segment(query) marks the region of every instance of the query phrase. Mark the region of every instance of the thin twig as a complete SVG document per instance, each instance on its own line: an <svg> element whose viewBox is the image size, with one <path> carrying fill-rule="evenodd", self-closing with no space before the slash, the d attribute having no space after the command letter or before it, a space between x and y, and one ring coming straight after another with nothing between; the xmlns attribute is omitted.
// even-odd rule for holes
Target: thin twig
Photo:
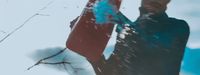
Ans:
<svg viewBox="0 0 200 75"><path fill-rule="evenodd" d="M69 62L61 61L63 62L53 62L55 63L47 62L42 62L39 64L49 64L53 65L60 64L72 64Z"/></svg>
<svg viewBox="0 0 200 75"><path fill-rule="evenodd" d="M30 16L29 18L23 22L23 24L20 25L19 27L18 27L5 36L3 39L0 40L0 43L1 43L18 30L23 27L27 23L33 18L37 16L40 15L40 16L49 16L50 15L40 14L39 12L35 13L34 15ZM47 6L48 6L55 1L53 0L46 5L45 6L38 10L41 10L42 8L43 10L47 8ZM45 8L43 9L43 8Z"/></svg>
<svg viewBox="0 0 200 75"><path fill-rule="evenodd" d="M28 22L33 18L38 15L40 14L37 13L35 14L30 17L21 25L8 34L2 39L0 40L0 44L1 43L11 35L15 32L21 28Z"/></svg>
<svg viewBox="0 0 200 75"><path fill-rule="evenodd" d="M39 65L40 64L48 64L52 65L63 64L72 64L69 62L64 62L66 61L58 62L52 62L54 63L50 62L45 62L41 61L32 66L27 69L28 70L29 70L35 66Z"/></svg>
<svg viewBox="0 0 200 75"><path fill-rule="evenodd" d="M45 64L47 62L43 62L43 61L54 57L62 53L67 49L65 47L64 49L53 55L47 57L40 60L35 64L27 69L28 70L29 70L35 66L39 65L40 64ZM52 62L51 64L53 64ZM54 64L56 64L55 62ZM63 63L64 63L64 62L63 61Z"/></svg>
<svg viewBox="0 0 200 75"><path fill-rule="evenodd" d="M65 70L67 71L68 70L66 66L66 64L62 64ZM64 56L63 61L65 61L66 56L65 58ZM70 62L69 64L71 64Z"/></svg>
<svg viewBox="0 0 200 75"><path fill-rule="evenodd" d="M56 0L53 0L51 1L44 6L43 8L42 8L38 10L44 10Z"/></svg>

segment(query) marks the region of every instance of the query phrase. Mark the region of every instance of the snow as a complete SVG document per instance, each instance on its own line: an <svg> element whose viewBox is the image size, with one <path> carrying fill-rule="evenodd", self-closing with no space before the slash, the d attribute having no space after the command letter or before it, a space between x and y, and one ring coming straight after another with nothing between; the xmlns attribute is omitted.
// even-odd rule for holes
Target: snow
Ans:
<svg viewBox="0 0 200 75"><path fill-rule="evenodd" d="M128 31L132 30L127 26L130 26L126 24L123 26L125 26L119 34L119 36L121 39L125 39L126 35L129 35Z"/></svg>

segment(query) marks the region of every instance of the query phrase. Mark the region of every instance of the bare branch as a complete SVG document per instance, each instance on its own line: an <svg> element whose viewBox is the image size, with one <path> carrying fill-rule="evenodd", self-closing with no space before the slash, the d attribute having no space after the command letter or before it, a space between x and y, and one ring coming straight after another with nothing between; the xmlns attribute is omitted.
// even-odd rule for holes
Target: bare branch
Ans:
<svg viewBox="0 0 200 75"><path fill-rule="evenodd" d="M68 70L66 66L66 64L62 64L65 70L67 71Z"/></svg>
<svg viewBox="0 0 200 75"><path fill-rule="evenodd" d="M38 15L43 16L51 16L48 14L44 14L38 13Z"/></svg>
<svg viewBox="0 0 200 75"><path fill-rule="evenodd" d="M15 32L21 28L28 22L33 18L39 14L37 13L35 14L30 17L21 25L12 31L8 34L2 39L0 40L0 44L1 43L11 35Z"/></svg>
<svg viewBox="0 0 200 75"><path fill-rule="evenodd" d="M1 43L14 33L18 30L20 29L33 18L39 15L42 16L49 16L51 15L41 14L38 12L36 13L31 16L26 20L22 23L24 24L22 24L18 27L9 33L3 38L0 40L0 44ZM50 4L54 2L54 0L53 0L46 5L40 9L39 10L43 9L41 10L43 10L47 8Z"/></svg>
<svg viewBox="0 0 200 75"><path fill-rule="evenodd" d="M75 75L81 70L85 70L82 68L74 67L72 64L72 62L69 62L65 59L66 57L62 60L64 61L56 62L47 62L44 60L50 59L56 56L57 56L62 53L67 49L65 47L64 49L60 51L55 54L48 57L44 58L40 60L35 64L27 69L28 70L29 70L36 66L41 64L54 65L63 65L63 67L67 72L68 70L66 64L68 64L68 66L72 68L74 73L75 73Z"/></svg>
<svg viewBox="0 0 200 75"><path fill-rule="evenodd" d="M39 64L49 64L53 65L60 64L72 64L69 62L61 61L63 62L53 62L55 63L47 62L42 62Z"/></svg>
<svg viewBox="0 0 200 75"><path fill-rule="evenodd" d="M48 4L43 7L44 8L38 9L40 10L44 10L56 0L54 0L50 1L49 3L46 3Z"/></svg>
<svg viewBox="0 0 200 75"><path fill-rule="evenodd" d="M67 49L65 47L64 49L55 54L48 57L44 58L40 60L35 64L27 69L28 70L29 70L35 66L39 65L40 64L60 64L58 63L54 63L42 62L46 60L54 57L57 56L62 53ZM67 62L61 62L64 63L69 63Z"/></svg>

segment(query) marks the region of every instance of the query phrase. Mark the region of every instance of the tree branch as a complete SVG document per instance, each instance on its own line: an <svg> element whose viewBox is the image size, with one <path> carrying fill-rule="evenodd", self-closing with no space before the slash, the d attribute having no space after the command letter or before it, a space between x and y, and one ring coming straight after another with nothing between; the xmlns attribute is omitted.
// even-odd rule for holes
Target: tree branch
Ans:
<svg viewBox="0 0 200 75"><path fill-rule="evenodd" d="M67 49L65 47L64 49L53 55L47 57L40 60L35 64L27 69L28 70L29 70L35 66L39 65L40 64L60 64L58 63L54 63L42 62L46 60L54 57L57 56L62 53ZM64 61L61 63L67 63L69 62L64 62Z"/></svg>
<svg viewBox="0 0 200 75"><path fill-rule="evenodd" d="M12 31L8 34L2 39L0 40L0 44L1 43L11 35L15 32L21 28L29 21L36 16L40 14L37 13L35 14L30 17L21 25Z"/></svg>
<svg viewBox="0 0 200 75"><path fill-rule="evenodd" d="M0 44L1 43L14 33L18 30L20 29L33 18L39 15L42 16L50 16L45 14L41 14L38 12L34 14L28 18L28 19L23 22L23 24L22 24L18 27L9 33L3 38L0 40ZM41 10L43 10L47 8L47 6L51 5L50 4L54 2L54 0L53 0L46 5L40 9L39 10L43 9Z"/></svg>
<svg viewBox="0 0 200 75"><path fill-rule="evenodd" d="M42 8L38 10L44 10L56 0L53 0L51 1L44 6L43 8Z"/></svg>

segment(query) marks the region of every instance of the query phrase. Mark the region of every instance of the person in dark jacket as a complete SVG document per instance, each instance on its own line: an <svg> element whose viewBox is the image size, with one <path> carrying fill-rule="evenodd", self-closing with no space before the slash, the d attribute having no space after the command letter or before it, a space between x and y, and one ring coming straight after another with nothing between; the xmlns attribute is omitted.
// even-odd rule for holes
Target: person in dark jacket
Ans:
<svg viewBox="0 0 200 75"><path fill-rule="evenodd" d="M171 0L142 0L142 3L140 8L140 15L138 19L134 22L129 21L123 14L119 12L118 15L120 19L120 20L115 22L118 24L117 29L118 34L117 38L117 42L115 46L115 49L113 53L109 59L105 60L104 56L98 63L91 63L97 75L179 75L182 60L184 55L184 51L189 35L189 27L187 23L183 20L173 18L169 17L168 16L165 11L166 11L167 5L170 1Z"/></svg>

